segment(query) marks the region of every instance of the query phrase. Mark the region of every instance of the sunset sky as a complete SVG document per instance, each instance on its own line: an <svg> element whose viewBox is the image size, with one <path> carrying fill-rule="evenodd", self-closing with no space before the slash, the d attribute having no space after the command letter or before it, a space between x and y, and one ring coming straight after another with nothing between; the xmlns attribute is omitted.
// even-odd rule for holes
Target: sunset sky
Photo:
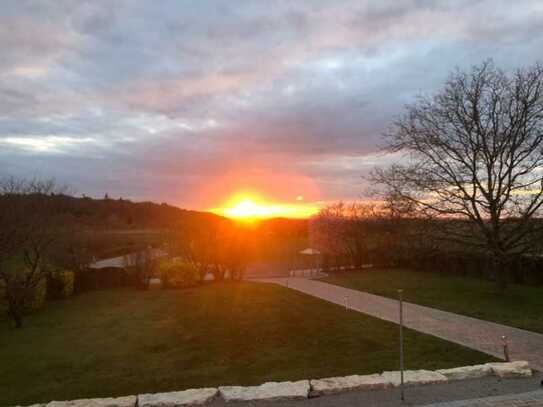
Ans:
<svg viewBox="0 0 543 407"><path fill-rule="evenodd" d="M220 208L236 196L248 196L287 207L316 206L326 201L357 199L365 189L361 177L376 165L388 164L398 158L379 154L380 135L405 105L417 95L435 92L455 66L466 68L490 57L506 70L543 59L543 1L421 1L202 1L40 1L4 0L0 9L0 166L1 175L54 177L80 194L165 202L192 209Z"/></svg>

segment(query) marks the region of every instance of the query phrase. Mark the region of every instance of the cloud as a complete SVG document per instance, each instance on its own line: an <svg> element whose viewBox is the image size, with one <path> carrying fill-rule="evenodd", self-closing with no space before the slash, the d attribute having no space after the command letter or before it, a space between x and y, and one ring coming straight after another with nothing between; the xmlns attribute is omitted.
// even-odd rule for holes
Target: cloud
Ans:
<svg viewBox="0 0 543 407"><path fill-rule="evenodd" d="M129 0L81 2L65 0L40 2L8 0L0 13L0 171L17 175L51 175L71 184L82 193L100 195L106 192L139 199L167 200L186 207L206 207L237 188L265 189L277 199L289 199L290 191L284 191L289 181L305 200L349 199L358 196L363 188L360 176L386 159L376 155L383 130L416 94L435 92L455 66L464 68L490 57L506 69L534 62L539 57L543 36L543 6L536 0L523 2L521 7L510 2L485 0L448 2L424 0L386 1L237 2L213 0L187 3L168 0L159 3Z"/></svg>

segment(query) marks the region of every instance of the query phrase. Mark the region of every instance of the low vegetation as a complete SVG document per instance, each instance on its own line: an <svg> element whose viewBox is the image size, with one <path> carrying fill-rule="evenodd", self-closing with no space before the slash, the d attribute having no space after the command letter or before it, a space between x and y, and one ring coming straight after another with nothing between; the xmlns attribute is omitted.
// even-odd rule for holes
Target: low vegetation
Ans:
<svg viewBox="0 0 543 407"><path fill-rule="evenodd" d="M279 219L266 221L258 224L242 225L225 218L204 212L188 211L164 204L136 203L125 200L78 198L69 195L69 188L57 185L53 180L0 178L0 296L0 313L9 317L15 327L22 328L27 315L45 304L38 298L61 299L73 294L95 289L131 286L146 289L153 278L163 278L164 288L184 288L200 284L211 274L216 281L242 279L250 263L282 264L282 270L303 244L307 236L306 221ZM124 268L94 269L89 267L96 259L122 256L126 262ZM161 265L158 257L166 257L170 265Z"/></svg>
<svg viewBox="0 0 543 407"><path fill-rule="evenodd" d="M543 288L511 284L506 292L500 291L493 282L486 280L456 276L448 274L440 274L402 269L384 269L372 269L362 272L343 273L332 275L323 281L391 298L397 298L397 289L403 288L405 300L411 302L473 317L496 322L520 328L543 333Z"/></svg>
<svg viewBox="0 0 543 407"><path fill-rule="evenodd" d="M160 279L164 288L183 288L194 287L202 282L197 268L190 263L184 262L177 262L170 261L164 262L159 266Z"/></svg>
<svg viewBox="0 0 543 407"><path fill-rule="evenodd" d="M0 405L27 404L52 400L165 391L224 384L250 385L272 380L282 380L376 372L398 368L398 331L396 325L372 318L278 286L263 284L230 282L180 290L151 290L119 289L87 292L63 301L56 301L40 312L28 316L28 323L23 330L10 329L7 323L0 323ZM445 341L411 331L406 332L406 365L410 368L443 368L489 361L490 357Z"/></svg>

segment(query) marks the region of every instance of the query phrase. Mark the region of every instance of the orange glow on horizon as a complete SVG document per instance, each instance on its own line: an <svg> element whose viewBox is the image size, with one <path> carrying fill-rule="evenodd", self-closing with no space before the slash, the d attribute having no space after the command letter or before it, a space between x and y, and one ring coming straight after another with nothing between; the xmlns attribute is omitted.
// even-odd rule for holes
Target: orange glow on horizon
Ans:
<svg viewBox="0 0 543 407"><path fill-rule="evenodd" d="M299 196L295 198L297 203L289 203L269 202L257 194L244 192L235 194L220 207L211 209L211 212L230 218L249 221L253 220L273 218L277 217L294 218L306 218L318 212L319 208L318 204L307 204L300 202L303 198Z"/></svg>

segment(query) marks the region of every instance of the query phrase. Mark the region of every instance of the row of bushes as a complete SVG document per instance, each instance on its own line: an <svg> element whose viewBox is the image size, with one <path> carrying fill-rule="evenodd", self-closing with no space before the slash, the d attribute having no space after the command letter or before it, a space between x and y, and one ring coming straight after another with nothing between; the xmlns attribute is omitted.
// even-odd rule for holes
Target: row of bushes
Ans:
<svg viewBox="0 0 543 407"><path fill-rule="evenodd" d="M76 293L92 290L114 288L129 286L136 286L138 282L138 277L136 272L132 270L127 270L115 268L107 268L103 269L85 269L75 274L74 289Z"/></svg>
<svg viewBox="0 0 543 407"><path fill-rule="evenodd" d="M75 292L80 292L92 290L133 286L140 286L140 277L136 269L107 268L109 269L87 269L77 273L63 270L57 270L47 273L46 278L41 279L27 297L25 301L25 308L28 313L40 309L47 300L56 300L70 297ZM185 288L197 286L201 281L199 272L193 265L184 262L164 261L157 264L154 277L159 277L162 281L162 288ZM5 299L5 288L0 285L0 299ZM6 310L5 305L0 300L0 313L4 314Z"/></svg>
<svg viewBox="0 0 543 407"><path fill-rule="evenodd" d="M408 267L424 271L453 274L465 276L481 278L491 280L495 280L496 276L493 268L492 261L488 256L480 255L465 255L449 253L439 253L415 258L403 259L399 265L403 267ZM543 285L543 258L534 256L519 256L509 260L506 269L506 277L508 281L512 283L536 286Z"/></svg>
<svg viewBox="0 0 543 407"><path fill-rule="evenodd" d="M74 293L75 273L70 271L62 270L53 272L48 275L47 280L46 290L47 298L52 300L68 298Z"/></svg>
<svg viewBox="0 0 543 407"><path fill-rule="evenodd" d="M445 273L491 280L495 280L496 276L492 264L492 259L484 254L438 251L427 252L417 251L397 251L391 254L384 251L373 250L367 252L362 262L378 267L400 267L435 273ZM511 258L506 268L508 282L534 286L543 285L543 257L523 255ZM321 263L323 267L329 271L340 270L339 266L350 265L354 263L348 256L333 257L323 258Z"/></svg>
<svg viewBox="0 0 543 407"><path fill-rule="evenodd" d="M167 262L163 262L159 267L159 275L162 281L162 288L183 288L194 287L200 283L200 275L197 269L190 263L169 261Z"/></svg>
<svg viewBox="0 0 543 407"><path fill-rule="evenodd" d="M60 270L48 273L46 278L41 279L36 286L28 299L27 311L31 312L42 308L46 300L56 300L69 298L74 292L74 273L70 271Z"/></svg>
<svg viewBox="0 0 543 407"><path fill-rule="evenodd" d="M106 268L104 269L86 269L76 274L75 283L75 292L81 292L91 290L134 286L138 287L141 286L141 277L137 269L133 268L122 269L118 268ZM196 267L188 263L171 261L161 261L157 265L151 277L157 277L161 279L163 288L184 288L196 286L200 283L200 276Z"/></svg>
<svg viewBox="0 0 543 407"><path fill-rule="evenodd" d="M33 289L29 291L24 300L24 313L30 313L43 307L47 300L57 300L70 297L75 292L130 286L135 287L141 287L141 276L135 268L126 269L110 268L108 269L86 269L76 273L70 271L60 270L49 271L45 276L36 283ZM184 262L165 261L158 263L151 277L159 277L162 282L162 288L184 288L193 287L201 283L200 275L195 266ZM5 315L7 311L7 304L6 289L0 281L0 314Z"/></svg>

